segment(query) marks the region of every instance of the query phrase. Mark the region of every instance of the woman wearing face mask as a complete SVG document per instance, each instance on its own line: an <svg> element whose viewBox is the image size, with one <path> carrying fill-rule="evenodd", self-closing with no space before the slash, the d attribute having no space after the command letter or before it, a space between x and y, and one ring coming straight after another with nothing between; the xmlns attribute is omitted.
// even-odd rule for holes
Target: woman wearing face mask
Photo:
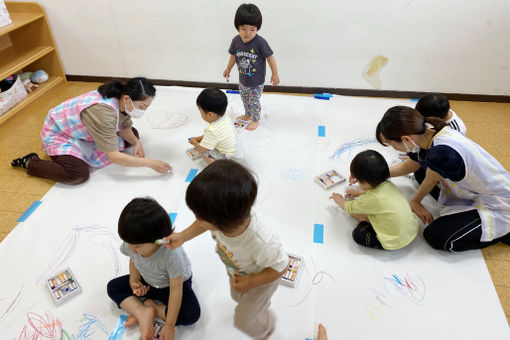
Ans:
<svg viewBox="0 0 510 340"><path fill-rule="evenodd" d="M89 177L89 167L102 168L112 163L125 166L142 167L149 167L160 173L166 173L171 170L171 166L166 162L159 160L146 159L142 145L138 138L138 133L132 126L131 118L140 118L151 103L155 95L156 90L152 83L145 78L134 78L125 83L117 80L102 85L96 90L68 100L48 112L41 134L43 149L53 160L49 161L40 159L36 153L31 153L23 157L15 159L11 162L12 166L26 168L29 175L47 178L70 185L79 184L86 181ZM133 145L133 155L121 152L125 147Z"/></svg>
<svg viewBox="0 0 510 340"><path fill-rule="evenodd" d="M405 161L390 168L390 176L394 177L408 174L417 170L422 164L426 169L426 175L418 190L410 202L411 208L424 223L431 223L424 229L424 237L433 248L452 252L483 248L498 242L510 243L510 175L499 162L481 147L461 134L446 127L445 123L438 118L421 116L417 110L404 106L394 106L387 111L377 126L376 137L382 145L388 145L399 151L407 151L410 156ZM432 215L421 204L422 200L438 182L441 188L438 201L441 216L434 220Z"/></svg>

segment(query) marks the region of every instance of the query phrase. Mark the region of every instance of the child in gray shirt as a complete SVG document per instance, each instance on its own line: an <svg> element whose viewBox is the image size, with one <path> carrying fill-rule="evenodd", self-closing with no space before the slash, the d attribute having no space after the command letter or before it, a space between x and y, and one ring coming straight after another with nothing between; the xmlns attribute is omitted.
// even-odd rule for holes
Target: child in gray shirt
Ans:
<svg viewBox="0 0 510 340"><path fill-rule="evenodd" d="M118 306L130 314L124 326L139 324L143 339L153 339L154 332L153 321L155 317L165 320L165 325L161 331L166 340L174 337L176 325L190 325L196 322L200 316L200 307L197 299L192 289L192 278L191 265L183 249L179 248L174 250L155 244L155 241L172 234L171 221L166 211L153 198L135 198L124 208L119 219L118 228L119 235L124 242L120 248L121 252L130 257L129 269L130 274L111 280L107 286L107 293ZM153 300L157 300L164 304L156 304ZM138 297L146 298L143 303Z"/></svg>

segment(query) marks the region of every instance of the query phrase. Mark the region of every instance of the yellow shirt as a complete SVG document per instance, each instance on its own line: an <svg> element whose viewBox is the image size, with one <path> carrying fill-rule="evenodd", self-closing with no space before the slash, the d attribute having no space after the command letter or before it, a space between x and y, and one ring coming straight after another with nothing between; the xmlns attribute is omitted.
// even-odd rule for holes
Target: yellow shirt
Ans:
<svg viewBox="0 0 510 340"><path fill-rule="evenodd" d="M407 200L401 194L396 186L391 182L385 181L373 189L367 190L355 200L345 202L344 209L350 214L366 214L380 241L384 249L389 250L393 250L402 248L411 243L418 233L418 222L417 218L411 209Z"/></svg>
<svg viewBox="0 0 510 340"><path fill-rule="evenodd" d="M235 132L234 127L228 116L224 116L219 119L215 121L210 123L206 129L205 129L203 137L199 145L210 150L215 150L227 156L233 156L236 150Z"/></svg>

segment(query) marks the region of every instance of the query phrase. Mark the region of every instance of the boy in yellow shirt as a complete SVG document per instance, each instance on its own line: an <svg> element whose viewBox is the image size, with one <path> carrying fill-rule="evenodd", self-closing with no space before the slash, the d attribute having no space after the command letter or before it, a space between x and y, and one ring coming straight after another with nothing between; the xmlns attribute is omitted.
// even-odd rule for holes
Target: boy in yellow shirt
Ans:
<svg viewBox="0 0 510 340"><path fill-rule="evenodd" d="M361 245L378 249L393 250L402 248L411 243L418 233L418 221L405 198L394 184L388 180L390 174L387 163L382 155L372 150L367 150L358 154L350 164L350 184L358 182L361 190L347 189L346 198L357 198L348 202L341 194L333 193L330 198L343 209L354 217L359 223L352 233L354 241Z"/></svg>

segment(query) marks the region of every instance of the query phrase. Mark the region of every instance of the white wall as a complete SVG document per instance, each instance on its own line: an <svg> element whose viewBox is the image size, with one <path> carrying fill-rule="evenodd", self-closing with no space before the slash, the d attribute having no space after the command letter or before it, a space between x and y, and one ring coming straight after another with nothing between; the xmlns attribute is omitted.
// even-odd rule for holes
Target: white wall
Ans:
<svg viewBox="0 0 510 340"><path fill-rule="evenodd" d="M433 91L503 95L510 95L510 0L394 0L378 1L372 0L284 1L256 0L264 19L260 34L267 39L274 51L280 71L281 85L369 89L373 87L363 78L363 71L374 57L382 55L390 59L380 74L383 90ZM183 1L161 0L96 0L80 1L58 0L39 0L47 12L66 73L83 75L144 76L161 79L216 82L223 81L222 74L228 58L227 48L236 32L233 26L234 12L242 1L220 0L191 0Z"/></svg>

